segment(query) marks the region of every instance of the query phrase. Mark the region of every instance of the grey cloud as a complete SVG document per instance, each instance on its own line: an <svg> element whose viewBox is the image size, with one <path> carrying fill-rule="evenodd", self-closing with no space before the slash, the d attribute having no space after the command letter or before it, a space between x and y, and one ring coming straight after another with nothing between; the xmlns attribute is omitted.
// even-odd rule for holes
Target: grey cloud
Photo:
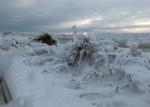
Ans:
<svg viewBox="0 0 150 107"><path fill-rule="evenodd" d="M53 29L46 26L51 26L55 25L58 26L62 23L78 20L80 20L88 18L94 15L100 15L104 18L103 19L102 21L96 21L86 26L81 27L81 29L79 25L80 31L94 31L94 29L98 29L102 30L109 29L113 29L109 26L115 26L116 29L121 29L123 25L124 26L130 26L132 25L128 25L128 21L136 19L145 18L150 18L150 6L149 8L150 1L148 0L138 0L140 1L134 0L0 0L0 31L38 31L43 30L53 32L67 32L71 30L69 29L64 27L63 29ZM135 28L140 26L134 26ZM145 26L148 27L149 29L149 26Z"/></svg>

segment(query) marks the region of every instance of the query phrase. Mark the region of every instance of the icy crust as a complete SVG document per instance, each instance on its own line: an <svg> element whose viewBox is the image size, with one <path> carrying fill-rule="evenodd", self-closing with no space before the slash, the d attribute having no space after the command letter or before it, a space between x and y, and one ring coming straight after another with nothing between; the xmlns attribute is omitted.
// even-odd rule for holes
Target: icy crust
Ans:
<svg viewBox="0 0 150 107"><path fill-rule="evenodd" d="M89 40L85 41L83 37L83 39L73 42L69 42L64 44L61 43L56 46L48 46L48 45L32 41L30 36L13 36L7 37L0 37L0 46L6 45L8 48L8 50L0 48L0 68L1 74L5 79L10 89L11 93L13 97L13 101L3 107L142 107L150 107L150 102L149 98L150 94L150 54L141 52L137 47L134 51L132 44L128 47L123 48L119 46L118 42L114 41L115 36L112 38L99 38L94 36L87 38ZM135 41L136 44L139 41ZM12 46L13 43L16 46Z"/></svg>

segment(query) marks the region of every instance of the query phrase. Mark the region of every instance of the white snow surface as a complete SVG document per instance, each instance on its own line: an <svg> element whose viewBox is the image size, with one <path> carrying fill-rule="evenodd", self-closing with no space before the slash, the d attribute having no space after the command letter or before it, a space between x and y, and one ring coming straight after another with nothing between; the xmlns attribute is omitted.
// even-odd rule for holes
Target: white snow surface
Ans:
<svg viewBox="0 0 150 107"><path fill-rule="evenodd" d="M13 99L9 104L5 105L0 105L0 107L150 107L150 53L142 52L141 56L134 57L129 54L129 48L119 48L117 52L112 52L117 55L116 60L112 62L111 66L120 68L124 70L124 72L120 71L115 71L111 76L106 79L96 79L91 78L85 79L84 78L93 68L87 64L80 62L80 65L76 67L71 67L66 64L65 60L69 51L73 45L72 45L71 41L66 43L60 43L56 46L51 46L33 41L31 35L39 35L36 33L21 33L17 34L13 33L13 36L11 35L0 36L0 76L5 79L12 95ZM99 42L104 42L104 45L110 49L114 42L117 38L115 34L109 38L103 36L93 35L91 41L99 46ZM136 38L131 40L129 37L124 37L128 43L134 42L138 43L141 41L134 36L130 37L132 38ZM149 34L144 41L148 42L147 38L150 38ZM130 74L132 82L127 78ZM141 33L142 42L143 44L144 40ZM17 41L21 44L17 44L13 41ZM120 39L118 37L118 42ZM138 38L140 38L139 34Z"/></svg>

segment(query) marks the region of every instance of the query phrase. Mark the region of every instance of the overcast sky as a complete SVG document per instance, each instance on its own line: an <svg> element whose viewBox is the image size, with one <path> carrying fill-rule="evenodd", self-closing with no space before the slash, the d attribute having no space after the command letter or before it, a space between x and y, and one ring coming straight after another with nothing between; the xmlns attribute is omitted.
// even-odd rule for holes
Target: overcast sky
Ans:
<svg viewBox="0 0 150 107"><path fill-rule="evenodd" d="M41 31L58 32L67 32L71 31L71 27L75 25L77 26L79 31L84 32L150 32L150 0L0 0L0 30L1 32L5 31L22 32L37 32Z"/></svg>

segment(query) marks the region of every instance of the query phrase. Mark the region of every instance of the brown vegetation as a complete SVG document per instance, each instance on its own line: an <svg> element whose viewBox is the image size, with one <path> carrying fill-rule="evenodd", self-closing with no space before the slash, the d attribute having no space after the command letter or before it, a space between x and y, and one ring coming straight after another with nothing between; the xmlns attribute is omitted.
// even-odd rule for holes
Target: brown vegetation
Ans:
<svg viewBox="0 0 150 107"><path fill-rule="evenodd" d="M36 39L36 40L42 43L44 43L50 46L52 45L56 45L57 43L57 42L50 34L46 33L45 33L41 35Z"/></svg>

